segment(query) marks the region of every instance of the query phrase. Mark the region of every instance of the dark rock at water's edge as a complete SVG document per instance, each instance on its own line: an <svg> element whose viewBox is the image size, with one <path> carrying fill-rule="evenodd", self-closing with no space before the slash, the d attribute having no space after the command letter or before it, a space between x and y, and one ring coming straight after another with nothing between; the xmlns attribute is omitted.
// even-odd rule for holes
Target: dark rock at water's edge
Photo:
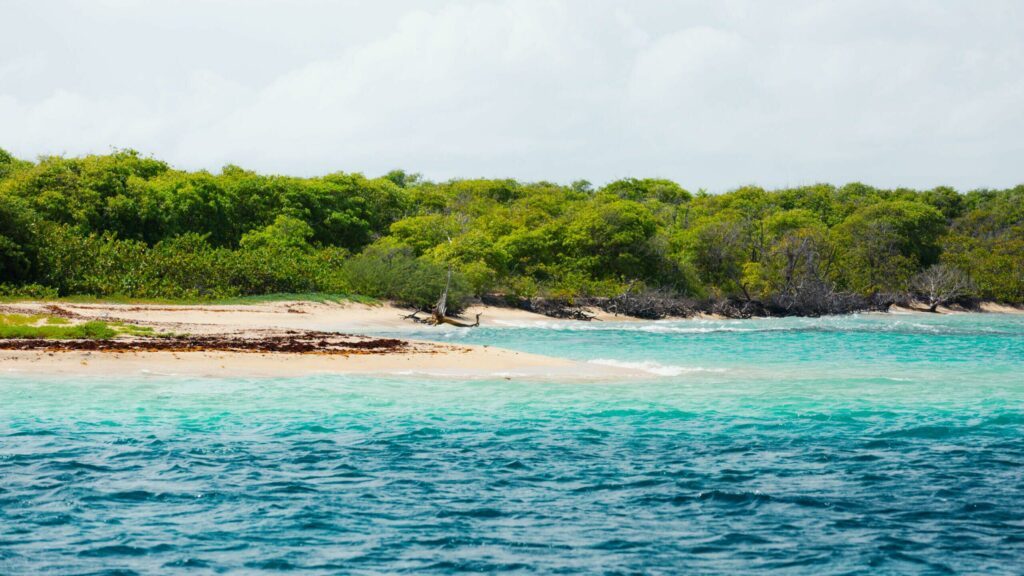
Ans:
<svg viewBox="0 0 1024 576"><path fill-rule="evenodd" d="M833 292L814 297L787 298L778 296L765 300L734 298L718 298L698 299L683 297L660 291L647 291L613 297L545 298L520 298L504 295L487 295L481 298L481 303L494 306L510 307L561 319L592 320L593 316L588 310L597 309L613 314L649 320L692 317L701 314L712 314L730 318L804 316L809 317L870 311L887 311L892 305L907 305L912 301L908 296L893 294L877 294L867 297L851 293Z"/></svg>

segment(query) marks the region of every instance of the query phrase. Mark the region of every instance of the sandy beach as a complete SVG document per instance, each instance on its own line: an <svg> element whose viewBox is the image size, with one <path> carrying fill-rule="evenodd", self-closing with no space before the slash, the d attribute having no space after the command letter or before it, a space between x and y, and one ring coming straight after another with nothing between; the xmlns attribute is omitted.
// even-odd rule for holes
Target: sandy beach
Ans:
<svg viewBox="0 0 1024 576"><path fill-rule="evenodd" d="M940 314L986 313L1001 314L1010 314L1017 315L1024 314L1024 307L1012 306L995 302L986 302L979 303L977 310L971 310L958 306L939 306L935 311ZM893 313L930 313L927 304L923 302L919 302L911 306L905 306L895 305L891 306L888 312Z"/></svg>
<svg viewBox="0 0 1024 576"><path fill-rule="evenodd" d="M426 328L405 318L410 311L389 304L335 303L281 301L242 305L184 305L47 302L23 302L0 304L0 313L62 317L73 324L96 320L152 328L155 338L122 337L106 342L68 342L52 340L28 342L4 341L0 347L0 374L105 375L160 374L164 375L274 377L319 374L354 374L411 375L464 378L557 378L561 380L591 380L650 376L632 369L585 363L555 357L524 353L492 347L375 337L383 331L392 334L416 328L443 331L452 327ZM516 309L478 306L467 309L462 317L471 321L479 313L481 327L571 322ZM593 310L594 321L630 322L638 320ZM983 312L1020 313L1020 309L985 303ZM918 309L892 307L894 313L920 313ZM942 308L941 313L961 312Z"/></svg>
<svg viewBox="0 0 1024 576"><path fill-rule="evenodd" d="M24 314L51 314L56 308L82 319L128 322L173 331L186 331L193 334L222 333L226 331L237 331L274 329L283 330L310 330L358 333L409 329L417 325L404 317L410 314L411 310L384 303L371 305L353 302L332 303L303 301L282 301L254 304L218 305L211 304L191 305L43 302L26 302L0 304L0 311ZM471 306L462 313L462 318L470 322L480 313L480 326L505 326L510 323L527 322L550 322L558 319L518 309L487 306ZM643 321L632 317L610 314L597 309L588 309L586 313L594 317L593 321Z"/></svg>
<svg viewBox="0 0 1024 576"><path fill-rule="evenodd" d="M631 370L583 363L574 361L483 346L441 344L402 338L400 348L360 349L345 347L372 341L371 337L357 335L365 332L398 331L418 326L404 317L409 311L386 304L283 302L247 305L190 305L23 302L0 305L0 313L58 315L77 323L93 320L128 323L152 328L156 334L190 335L201 342L159 351L143 344L131 349L93 350L67 349L57 341L37 342L32 349L0 349L0 373L103 375L160 374L164 375L278 377L326 373L349 374L411 375L469 378L521 378L600 379L641 375ZM206 338L215 337L245 345L274 338L286 340L300 339L311 335L318 339L336 335L341 347L303 353L209 349ZM479 313L481 326L552 320L529 312L501 308L475 307L464 312L468 319ZM132 338L112 344L123 345ZM154 343L167 346L166 340Z"/></svg>
<svg viewBox="0 0 1024 576"><path fill-rule="evenodd" d="M540 378L599 379L609 377L613 371L620 376L636 375L630 371L601 366L593 366L566 360L484 347L426 345L425 349L406 352L381 354L337 355L282 353L213 352L100 352L78 351L57 352L0 350L0 365L3 373L18 373L64 375L118 375L145 374L175 376L285 377L318 374L349 374L410 375L469 378Z"/></svg>

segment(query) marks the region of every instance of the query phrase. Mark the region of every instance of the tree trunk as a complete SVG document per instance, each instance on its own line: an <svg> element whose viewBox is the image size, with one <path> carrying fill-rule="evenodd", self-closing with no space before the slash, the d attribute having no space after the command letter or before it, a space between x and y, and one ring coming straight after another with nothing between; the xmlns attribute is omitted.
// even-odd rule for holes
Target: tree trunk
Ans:
<svg viewBox="0 0 1024 576"><path fill-rule="evenodd" d="M459 327L478 327L481 314L479 312L476 316L475 322L472 324L461 322L448 317L443 317L439 323L447 324Z"/></svg>
<svg viewBox="0 0 1024 576"><path fill-rule="evenodd" d="M450 265L447 272L446 285L439 299L434 308L432 313L436 324L444 323L446 317L447 301L452 275L452 269Z"/></svg>

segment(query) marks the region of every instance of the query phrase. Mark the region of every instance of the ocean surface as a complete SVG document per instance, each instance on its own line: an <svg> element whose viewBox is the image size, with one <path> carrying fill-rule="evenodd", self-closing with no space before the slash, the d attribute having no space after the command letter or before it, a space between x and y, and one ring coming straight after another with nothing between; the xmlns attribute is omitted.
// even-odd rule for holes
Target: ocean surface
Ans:
<svg viewBox="0 0 1024 576"><path fill-rule="evenodd" d="M406 335L505 347L645 370L651 377L621 382L548 382L523 379L512 373L461 381L423 374L220 380L134 374L105 379L51 379L0 373L0 574L435 573L667 574L682 573L879 574L1024 574L1024 316L907 314L803 319L572 324L554 321L478 329L417 330Z"/></svg>

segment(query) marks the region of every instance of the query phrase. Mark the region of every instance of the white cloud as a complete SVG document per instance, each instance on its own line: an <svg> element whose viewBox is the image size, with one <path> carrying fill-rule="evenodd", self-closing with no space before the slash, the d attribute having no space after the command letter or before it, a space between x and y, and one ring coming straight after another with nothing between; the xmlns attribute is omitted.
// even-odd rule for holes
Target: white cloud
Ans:
<svg viewBox="0 0 1024 576"><path fill-rule="evenodd" d="M627 7L617 2L536 0L359 2L202 0L159 2L66 0L42 3L15 0L0 30L0 145L19 155L102 152L112 147L133 147L188 168L216 168L230 162L265 171L307 174L341 170L377 173L401 166L435 178L484 175L567 181L581 177L600 182L627 175L672 177L689 187L725 188L754 181L768 186L858 179L882 185L1008 186L1024 180L1017 167L1024 125L1024 40L1019 33L1024 15L1012 0L973 5L955 2L649 2Z"/></svg>

